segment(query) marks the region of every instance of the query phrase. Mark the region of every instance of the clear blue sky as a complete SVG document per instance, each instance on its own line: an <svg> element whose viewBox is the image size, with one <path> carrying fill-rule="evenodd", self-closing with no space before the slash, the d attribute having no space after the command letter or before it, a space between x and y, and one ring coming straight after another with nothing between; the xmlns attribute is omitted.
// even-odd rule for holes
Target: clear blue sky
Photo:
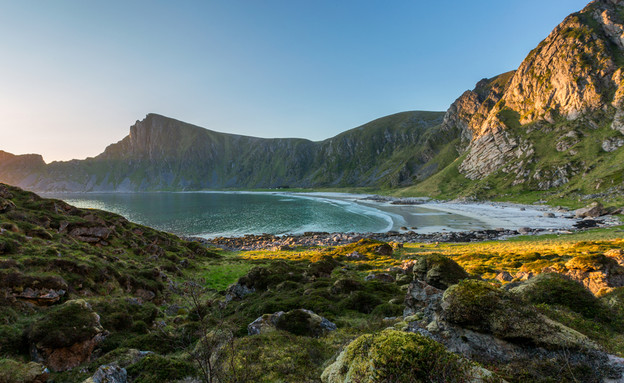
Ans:
<svg viewBox="0 0 624 383"><path fill-rule="evenodd" d="M18 154L41 153L47 161L96 156L108 145L127 136L129 126L152 111L213 130L264 137L298 137L321 140L385 115L408 110L445 110L464 90L471 89L478 80L517 68L526 55L566 16L585 7L587 0L368 1L364 0L233 0L211 1L118 0L96 1L74 0L0 0L0 149Z"/></svg>

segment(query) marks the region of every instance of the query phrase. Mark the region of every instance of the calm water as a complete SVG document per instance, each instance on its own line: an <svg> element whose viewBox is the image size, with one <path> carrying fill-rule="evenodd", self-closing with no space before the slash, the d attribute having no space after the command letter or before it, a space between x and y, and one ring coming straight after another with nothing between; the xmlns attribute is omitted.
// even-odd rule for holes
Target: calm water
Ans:
<svg viewBox="0 0 624 383"><path fill-rule="evenodd" d="M413 207L381 207L374 204L356 202L354 198L309 196L277 193L215 192L164 193L92 193L45 195L49 197L58 198L78 207L102 209L122 215L131 221L180 235L211 237L269 233L273 234L302 233L308 231L347 232L380 232L398 229L402 226L416 226L424 232L447 228L451 230L461 230L476 228L474 220L461 216Z"/></svg>

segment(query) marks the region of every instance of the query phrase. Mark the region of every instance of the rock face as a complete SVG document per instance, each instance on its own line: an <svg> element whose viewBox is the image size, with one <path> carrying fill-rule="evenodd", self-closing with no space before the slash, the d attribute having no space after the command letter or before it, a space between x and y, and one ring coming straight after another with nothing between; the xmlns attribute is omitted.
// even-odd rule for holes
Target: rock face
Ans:
<svg viewBox="0 0 624 383"><path fill-rule="evenodd" d="M278 330L282 330L290 332L296 335L307 336L312 336L316 337L321 336L330 331L336 330L337 326L333 323L325 318L320 316L309 310L305 309L298 309L287 312L282 311L272 314L266 314L258 318L253 322L248 325L248 331L249 335L256 335Z"/></svg>

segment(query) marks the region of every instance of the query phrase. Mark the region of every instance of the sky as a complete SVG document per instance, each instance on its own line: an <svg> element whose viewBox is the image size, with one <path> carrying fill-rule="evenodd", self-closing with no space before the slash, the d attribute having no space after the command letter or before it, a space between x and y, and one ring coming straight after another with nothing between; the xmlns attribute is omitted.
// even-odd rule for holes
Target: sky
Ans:
<svg viewBox="0 0 624 383"><path fill-rule="evenodd" d="M46 162L93 157L128 134L131 125L153 112L216 131L263 137L300 137L319 141L386 115L409 110L444 110L466 90L473 88L477 81L517 68L527 54L569 14L583 8L588 0L441 0L437 1L403 0L105 0L0 0L0 149L16 154L41 153Z"/></svg>

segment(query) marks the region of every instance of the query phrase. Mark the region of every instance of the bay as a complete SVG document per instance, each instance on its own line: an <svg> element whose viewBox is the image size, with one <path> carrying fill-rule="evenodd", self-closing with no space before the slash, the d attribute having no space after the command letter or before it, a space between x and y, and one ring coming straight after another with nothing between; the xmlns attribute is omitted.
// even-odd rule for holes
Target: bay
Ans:
<svg viewBox="0 0 624 383"><path fill-rule="evenodd" d="M381 232L399 229L406 226L419 228L418 232L429 232L441 230L462 230L482 228L482 224L475 224L475 220L467 217L411 206L386 206L360 200L361 196L353 195L336 195L328 196L292 193L240 192L155 192L151 193L78 193L46 194L45 197L58 198L80 208L95 208L119 214L134 222L179 235L198 236L208 238L242 236L248 234L299 234L312 231L333 232Z"/></svg>

